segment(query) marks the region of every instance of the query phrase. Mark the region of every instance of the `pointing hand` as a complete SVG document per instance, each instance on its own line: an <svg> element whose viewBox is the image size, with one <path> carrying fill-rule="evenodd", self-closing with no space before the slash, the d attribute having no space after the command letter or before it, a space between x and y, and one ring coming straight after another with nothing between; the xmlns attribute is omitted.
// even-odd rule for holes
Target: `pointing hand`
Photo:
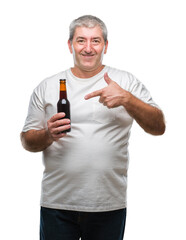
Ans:
<svg viewBox="0 0 186 240"><path fill-rule="evenodd" d="M91 98L99 96L99 102L108 107L109 108L114 108L119 106L124 105L124 104L129 96L130 96L130 93L121 88L116 82L109 78L108 74L106 72L104 75L105 82L108 84L105 88L100 89L88 94L85 96L85 100L87 100Z"/></svg>

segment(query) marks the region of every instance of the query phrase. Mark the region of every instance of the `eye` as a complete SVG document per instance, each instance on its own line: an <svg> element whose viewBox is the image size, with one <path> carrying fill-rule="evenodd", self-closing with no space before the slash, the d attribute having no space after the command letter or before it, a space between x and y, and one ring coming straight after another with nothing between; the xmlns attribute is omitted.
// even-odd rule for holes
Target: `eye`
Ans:
<svg viewBox="0 0 186 240"><path fill-rule="evenodd" d="M84 44L85 42L85 40L83 39L79 39L76 41L80 44Z"/></svg>
<svg viewBox="0 0 186 240"><path fill-rule="evenodd" d="M99 39L95 39L91 42L94 44L99 44L100 42L100 40Z"/></svg>

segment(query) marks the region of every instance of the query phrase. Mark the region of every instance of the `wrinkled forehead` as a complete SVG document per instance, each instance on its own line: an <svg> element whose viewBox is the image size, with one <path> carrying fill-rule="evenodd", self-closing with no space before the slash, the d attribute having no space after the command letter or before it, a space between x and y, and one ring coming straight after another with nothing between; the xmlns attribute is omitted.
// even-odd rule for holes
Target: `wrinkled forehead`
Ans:
<svg viewBox="0 0 186 240"><path fill-rule="evenodd" d="M104 40L103 35L103 33L100 27L98 26L93 27L89 28L91 27L87 27L81 26L83 27L76 27L74 34L73 40L78 38L79 37L80 37L88 39L95 38L100 38Z"/></svg>

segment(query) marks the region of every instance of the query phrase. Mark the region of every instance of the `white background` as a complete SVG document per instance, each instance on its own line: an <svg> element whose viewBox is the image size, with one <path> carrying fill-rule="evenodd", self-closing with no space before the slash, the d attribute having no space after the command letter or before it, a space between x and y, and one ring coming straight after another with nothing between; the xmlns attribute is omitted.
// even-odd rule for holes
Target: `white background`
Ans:
<svg viewBox="0 0 186 240"><path fill-rule="evenodd" d="M167 125L166 133L162 136L155 137L147 134L135 123L133 127L130 142L130 162L128 176L128 214L124 240L167 240L186 240L186 227L186 163L185 150L186 118L185 109L186 53L186 41L185 28L186 18L184 0L117 0L113 1L101 0L90 1L86 0L72 1L50 0L7 0L0 3L0 42L0 110L1 114L0 121L1 145L0 172L0 239L5 240L17 239L22 240L39 240L39 212L40 190L43 167L41 159L41 153L29 153L22 148L19 138L27 112L28 102L33 89L45 78L68 68L73 65L72 57L68 50L67 44L69 23L74 19L84 14L92 14L98 16L106 23L109 33L109 47L104 59L104 64L131 72L149 89L154 99L164 111Z"/></svg>

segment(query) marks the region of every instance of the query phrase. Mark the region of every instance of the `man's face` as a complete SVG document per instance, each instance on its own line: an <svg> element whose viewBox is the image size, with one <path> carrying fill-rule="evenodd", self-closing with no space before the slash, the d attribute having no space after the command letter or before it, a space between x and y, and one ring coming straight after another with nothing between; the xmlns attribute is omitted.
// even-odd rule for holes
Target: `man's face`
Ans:
<svg viewBox="0 0 186 240"><path fill-rule="evenodd" d="M73 53L75 68L78 68L79 70L89 72L94 71L98 69L102 66L102 59L107 50L108 42L105 44L101 29L98 25L93 28L79 27L76 28L72 42L68 41L68 45L71 53Z"/></svg>

